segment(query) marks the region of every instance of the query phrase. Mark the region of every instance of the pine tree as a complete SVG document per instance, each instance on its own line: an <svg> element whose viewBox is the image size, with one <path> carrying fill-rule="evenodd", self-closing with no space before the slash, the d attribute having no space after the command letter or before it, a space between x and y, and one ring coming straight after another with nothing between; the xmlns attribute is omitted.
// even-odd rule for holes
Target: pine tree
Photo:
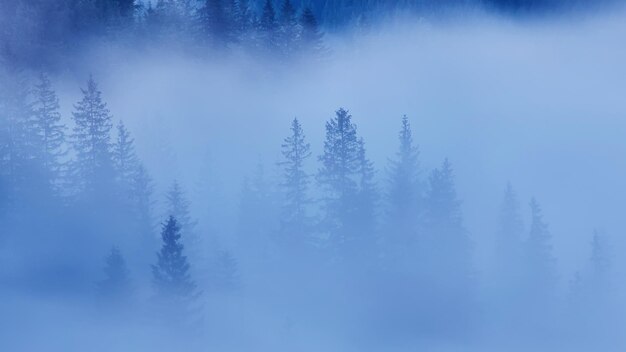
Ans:
<svg viewBox="0 0 626 352"><path fill-rule="evenodd" d="M79 190L87 192L87 194L106 191L113 177L112 148L110 134L112 127L111 116L106 104L102 98L95 81L90 76L86 89L82 89L83 97L75 106L73 117L75 124L71 138L76 158L73 167Z"/></svg>
<svg viewBox="0 0 626 352"><path fill-rule="evenodd" d="M415 241L418 223L423 211L423 196L420 188L419 179L420 168L418 159L420 150L413 144L412 132L408 119L405 114L402 119L402 125L399 135L399 146L395 159L390 161L389 172L389 190L387 194L387 199L389 206L389 210L387 214L387 244L393 247L407 248L407 246Z"/></svg>
<svg viewBox="0 0 626 352"><path fill-rule="evenodd" d="M199 9L200 19L203 30L203 34L206 40L214 46L218 48L223 48L232 40L230 31L231 31L229 20L224 0L206 0L203 7Z"/></svg>
<svg viewBox="0 0 626 352"><path fill-rule="evenodd" d="M522 239L524 227L520 212L520 206L512 186L508 183L505 191L503 200L501 204L496 235L495 258L494 266L496 279L498 283L505 286L500 288L510 288L518 280L522 264L521 258L522 252Z"/></svg>
<svg viewBox="0 0 626 352"><path fill-rule="evenodd" d="M461 203L457 198L452 167L446 158L441 167L432 171L429 180L429 188L426 194L425 231L420 237L422 254L428 261L424 267L438 276L437 281L445 286L460 287L467 287L471 276L471 244L462 220Z"/></svg>
<svg viewBox="0 0 626 352"><path fill-rule="evenodd" d="M176 314L183 318L189 313L190 305L197 296L196 284L192 279L190 273L190 266L185 255L183 253L184 246L181 242L181 230L175 218L171 215L163 225L161 237L163 242L160 250L157 254L157 264L152 266L153 283L156 292L156 296L164 305L162 308L169 310L169 314Z"/></svg>
<svg viewBox="0 0 626 352"><path fill-rule="evenodd" d="M154 228L153 210L154 202L152 198L153 194L153 184L149 174L145 167L140 164L132 177L130 188L130 194L131 204L137 228L136 230L140 237L140 241L144 248L153 248Z"/></svg>
<svg viewBox="0 0 626 352"><path fill-rule="evenodd" d="M309 177L304 168L305 161L311 156L310 148L310 144L306 142L302 127L297 118L294 118L291 124L291 135L284 139L282 146L282 154L284 159L280 164L283 168L283 181L281 185L285 196L285 202L282 208L282 231L291 232L287 235L300 238L306 235L306 228L308 223L307 206L312 202L308 196Z"/></svg>
<svg viewBox="0 0 626 352"><path fill-rule="evenodd" d="M279 46L277 38L278 30L278 24L277 24L275 11L271 0L266 0L263 8L261 17L259 23L259 31L261 36L262 42L264 48L272 53L276 52Z"/></svg>
<svg viewBox="0 0 626 352"><path fill-rule="evenodd" d="M298 31L298 22L296 16L296 12L290 0L283 0L283 2L280 10L279 23L279 42L281 54L286 58L289 59L293 57L297 49Z"/></svg>
<svg viewBox="0 0 626 352"><path fill-rule="evenodd" d="M105 279L99 283L98 287L100 295L113 303L123 303L123 301L128 300L131 293L131 289L130 280L126 263L120 251L117 247L113 247L106 259L104 271L105 275Z"/></svg>
<svg viewBox="0 0 626 352"><path fill-rule="evenodd" d="M349 239L350 224L355 214L355 201L358 191L358 185L357 180L361 166L359 162L359 143L357 138L356 127L351 120L351 115L345 110L341 108L337 112L335 117L326 123L326 135L323 154L318 158L322 165L317 175L317 179L326 195L323 200L325 213L324 225L330 233L332 242L336 248L342 247Z"/></svg>
<svg viewBox="0 0 626 352"><path fill-rule="evenodd" d="M364 141L361 137L358 142L358 153L357 151L359 189L356 196L355 207L355 214L352 225L353 241L358 241L354 248L362 255L373 255L375 249L377 225L377 208L379 197L377 186L375 180L375 170L372 162L367 158Z"/></svg>
<svg viewBox="0 0 626 352"><path fill-rule="evenodd" d="M178 182L174 181L166 196L166 216L172 216L176 219L177 223L181 230L185 235L183 242L194 260L199 260L199 255L201 252L201 246L200 239L196 232L197 221L191 218L190 207L191 203L186 197L185 193Z"/></svg>
<svg viewBox="0 0 626 352"><path fill-rule="evenodd" d="M541 208L536 200L533 197L530 203L531 215L531 223L529 236L526 242L526 281L529 298L543 300L550 298L554 293L553 291L555 286L557 277L556 270L556 261L552 254L551 236L548 229L548 225L544 222Z"/></svg>
<svg viewBox="0 0 626 352"><path fill-rule="evenodd" d="M324 56L325 50L323 43L323 33L320 31L318 23L312 10L307 6L300 17L301 34L300 35L300 47L303 51L303 56L317 60L319 60Z"/></svg>
<svg viewBox="0 0 626 352"><path fill-rule="evenodd" d="M134 140L121 119L117 126L117 138L112 150L112 158L116 173L118 183L124 193L129 193L131 185L135 175L138 171L139 166L137 157L134 148Z"/></svg>
<svg viewBox="0 0 626 352"><path fill-rule="evenodd" d="M53 89L49 79L46 75L41 74L34 90L35 97L34 110L34 123L39 143L38 147L40 155L42 171L46 181L50 190L57 190L61 176L63 165L61 158L67 153L63 148L65 141L65 127L61 122L61 116L59 112L59 101L57 96Z"/></svg>
<svg viewBox="0 0 626 352"><path fill-rule="evenodd" d="M612 264L612 260L611 249L608 242L607 236L603 233L601 231L595 230L591 244L592 250L590 261L591 261L591 266L592 284L595 289L599 291L606 291L610 289L610 275Z"/></svg>

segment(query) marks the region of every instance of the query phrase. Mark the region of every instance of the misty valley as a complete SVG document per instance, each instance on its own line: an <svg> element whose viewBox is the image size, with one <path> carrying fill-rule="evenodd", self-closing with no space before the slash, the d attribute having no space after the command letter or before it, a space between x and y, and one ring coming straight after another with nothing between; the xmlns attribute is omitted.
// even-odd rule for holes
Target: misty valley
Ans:
<svg viewBox="0 0 626 352"><path fill-rule="evenodd" d="M626 196L626 82L625 13L619 0L590 4L583 1L428 1L162 0L0 1L0 351L623 351L626 346L626 281L624 203Z"/></svg>

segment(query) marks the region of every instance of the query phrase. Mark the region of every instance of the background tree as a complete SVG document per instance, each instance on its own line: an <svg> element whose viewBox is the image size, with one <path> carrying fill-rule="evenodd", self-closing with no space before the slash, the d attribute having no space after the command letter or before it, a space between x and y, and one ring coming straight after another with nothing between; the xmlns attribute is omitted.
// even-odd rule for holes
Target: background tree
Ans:
<svg viewBox="0 0 626 352"><path fill-rule="evenodd" d="M423 195L420 188L419 178L420 168L418 159L420 150L414 144L410 125L407 116L403 115L399 137L399 145L395 159L390 160L388 172L389 188L387 195L388 210L386 216L386 236L385 241L392 253L397 253L390 255L397 256L398 251L407 249L409 245L414 244L417 234L419 221L423 214Z"/></svg>
<svg viewBox="0 0 626 352"><path fill-rule="evenodd" d="M43 174L49 189L56 193L58 189L63 167L62 157L67 153L64 148L65 138L65 126L61 122L61 115L59 112L59 101L50 81L46 75L42 74L39 77L39 82L35 85L34 90L35 101L33 105L34 113L34 124L40 145L38 147L41 158L41 165Z"/></svg>
<svg viewBox="0 0 626 352"><path fill-rule="evenodd" d="M99 283L98 287L100 296L113 304L127 303L126 301L130 298L131 290L131 283L126 263L120 251L117 247L113 247L106 258L104 272L105 276L104 280Z"/></svg>
<svg viewBox="0 0 626 352"><path fill-rule="evenodd" d="M548 229L548 225L544 222L541 208L538 202L533 197L530 203L531 215L530 232L525 244L526 291L526 296L537 303L541 303L545 305L549 305L554 296L557 277L556 268L556 261L552 253L551 235Z"/></svg>
<svg viewBox="0 0 626 352"><path fill-rule="evenodd" d="M191 311L193 302L199 294L196 289L196 284L192 279L190 273L190 265L187 260L187 258L183 253L184 246L181 242L181 230L175 218L171 215L163 225L161 236L162 242L162 246L160 250L157 254L157 263L152 266L153 282L156 293L156 298L159 303L159 308L163 310L168 320L175 322L187 319L192 312Z"/></svg>
<svg viewBox="0 0 626 352"><path fill-rule="evenodd" d="M281 184L284 193L285 201L282 207L281 220L282 231L293 240L297 238L300 242L307 236L308 226L307 206L312 202L308 196L309 176L305 170L304 165L306 161L311 155L310 148L310 144L306 142L304 133L301 125L297 118L294 118L291 124L291 135L284 139L282 146L283 161L278 164L283 167L283 180Z"/></svg>
<svg viewBox="0 0 626 352"><path fill-rule="evenodd" d="M508 182L500 208L498 220L498 224L495 241L495 252L494 273L498 289L502 289L507 290L510 295L512 290L517 291L516 284L519 280L523 265L522 256L523 252L522 243L522 239L524 227L520 212L520 205L512 186Z"/></svg>
<svg viewBox="0 0 626 352"><path fill-rule="evenodd" d="M78 190L88 194L101 193L111 189L111 182L114 178L111 137L110 132L112 128L112 117L106 103L102 100L101 93L92 77L89 77L86 89L82 89L83 98L74 106L75 110L72 114L75 125L71 137L72 143L76 158L73 164L73 171Z"/></svg>
<svg viewBox="0 0 626 352"><path fill-rule="evenodd" d="M326 134L323 154L318 158L322 165L317 174L317 180L325 194L323 199L324 217L322 225L329 233L332 245L337 249L344 246L345 242L351 242L350 236L356 234L350 232L350 224L355 215L356 207L355 201L359 190L357 181L361 167L359 157L359 144L356 129L356 125L352 123L351 116L346 109L341 108L336 111L336 116L326 123Z"/></svg>

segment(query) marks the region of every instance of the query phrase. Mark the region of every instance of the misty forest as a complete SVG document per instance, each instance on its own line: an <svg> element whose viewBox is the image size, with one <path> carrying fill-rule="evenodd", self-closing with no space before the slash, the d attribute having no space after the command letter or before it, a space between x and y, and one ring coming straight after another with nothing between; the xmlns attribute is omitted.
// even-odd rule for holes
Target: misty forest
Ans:
<svg viewBox="0 0 626 352"><path fill-rule="evenodd" d="M0 0L0 351L625 351L626 345L626 209L626 12L620 0L392 0Z"/></svg>

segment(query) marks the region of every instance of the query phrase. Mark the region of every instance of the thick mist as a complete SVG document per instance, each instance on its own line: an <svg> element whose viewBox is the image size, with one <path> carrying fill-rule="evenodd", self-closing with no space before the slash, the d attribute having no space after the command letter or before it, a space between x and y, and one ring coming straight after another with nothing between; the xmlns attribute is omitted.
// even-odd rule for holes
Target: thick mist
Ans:
<svg viewBox="0 0 626 352"><path fill-rule="evenodd" d="M75 111L91 74L112 116L111 144L115 144L117 122L122 120L134 140L135 153L152 179L150 237L139 240L120 204L100 194L76 205L72 193L56 206L5 207L0 242L0 349L64 351L165 351L169 350L272 351L622 351L626 343L623 339L625 294L623 201L626 197L626 65L626 14L617 12L585 16L530 19L479 15L442 21L400 20L369 29L326 34L327 53L321 60L305 58L289 62L269 56L258 60L238 52L209 59L166 45L137 50L113 43L91 45L75 66L48 73L59 99L61 119L70 135ZM339 204L327 200L346 190L324 181L332 172L321 156L326 155L327 121L340 116L341 107L349 112L373 169L374 210L341 220ZM196 290L190 304L160 300L155 291L157 256L174 202L185 211L181 235ZM419 153L416 186L421 210L409 216L415 241L392 244L393 233L406 230L393 220L393 176L404 114ZM280 148L292 134L294 117L298 119L311 153L302 166L308 176L305 226L285 229L285 157ZM117 246L125 260L132 293L103 300L100 291L111 246ZM532 250L534 233L556 275L542 281L528 276L549 271L513 250L500 252L499 234L508 231L519 232L519 251ZM371 232L372 240L358 248L333 243L333 236L347 237ZM511 185L519 210L507 212L507 184ZM446 157L451 165L454 195L447 199ZM528 207L533 196L540 205L543 218ZM365 192L363 176L355 176L358 196ZM308 232L306 244L284 238ZM447 204L452 208L450 219L437 222ZM366 198L349 198L359 212ZM70 161L78 154L69 148L61 159ZM185 228L193 227L194 241L186 240ZM438 188L450 204L438 203ZM20 72L29 79L38 72Z"/></svg>

